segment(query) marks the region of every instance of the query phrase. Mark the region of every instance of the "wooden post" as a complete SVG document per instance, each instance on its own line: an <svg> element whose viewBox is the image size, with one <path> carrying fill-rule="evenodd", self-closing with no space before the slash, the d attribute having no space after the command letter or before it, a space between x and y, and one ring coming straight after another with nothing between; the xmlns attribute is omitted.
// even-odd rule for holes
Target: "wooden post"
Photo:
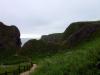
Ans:
<svg viewBox="0 0 100 75"><path fill-rule="evenodd" d="M14 72L13 70L13 75L17 75L15 70Z"/></svg>
<svg viewBox="0 0 100 75"><path fill-rule="evenodd" d="M7 72L8 71L5 71L5 75L8 75Z"/></svg>
<svg viewBox="0 0 100 75"><path fill-rule="evenodd" d="M26 69L24 65L24 67L24 72Z"/></svg>
<svg viewBox="0 0 100 75"><path fill-rule="evenodd" d="M31 66L30 68L30 65L28 67L30 71Z"/></svg>
<svg viewBox="0 0 100 75"><path fill-rule="evenodd" d="M26 70L28 70L28 64L26 67Z"/></svg>
<svg viewBox="0 0 100 75"><path fill-rule="evenodd" d="M31 61L31 66L32 68L33 64Z"/></svg>
<svg viewBox="0 0 100 75"><path fill-rule="evenodd" d="M20 75L20 66L19 64L18 71Z"/></svg>

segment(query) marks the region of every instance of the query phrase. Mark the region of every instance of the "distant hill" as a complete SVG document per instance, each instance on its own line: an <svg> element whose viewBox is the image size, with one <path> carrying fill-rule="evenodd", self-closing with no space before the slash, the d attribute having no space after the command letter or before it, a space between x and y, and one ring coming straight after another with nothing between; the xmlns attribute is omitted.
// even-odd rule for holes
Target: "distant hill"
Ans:
<svg viewBox="0 0 100 75"><path fill-rule="evenodd" d="M21 38L22 46L28 41L32 39L33 38Z"/></svg>
<svg viewBox="0 0 100 75"><path fill-rule="evenodd" d="M43 35L41 38L41 40L46 42L51 43L59 44L62 40L62 38L63 34L61 33L53 33L55 34Z"/></svg>
<svg viewBox="0 0 100 75"><path fill-rule="evenodd" d="M40 55L40 57L42 53L42 56L50 56L48 55L55 54L57 51L58 53L58 49L59 51L62 47L60 45L46 42L42 40L39 40L33 39L31 40L30 40L24 44L21 51L20 52L21 55L27 56L32 57L30 56L35 56ZM45 55L43 55L43 54L44 54Z"/></svg>

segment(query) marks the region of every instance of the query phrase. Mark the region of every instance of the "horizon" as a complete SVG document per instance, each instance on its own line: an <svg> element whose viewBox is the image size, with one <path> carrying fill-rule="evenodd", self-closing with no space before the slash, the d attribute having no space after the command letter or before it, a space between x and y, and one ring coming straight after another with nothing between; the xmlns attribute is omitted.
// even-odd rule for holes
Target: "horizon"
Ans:
<svg viewBox="0 0 100 75"><path fill-rule="evenodd" d="M36 39L40 39L41 37L41 35L37 35L31 34L21 34L20 38L25 38Z"/></svg>

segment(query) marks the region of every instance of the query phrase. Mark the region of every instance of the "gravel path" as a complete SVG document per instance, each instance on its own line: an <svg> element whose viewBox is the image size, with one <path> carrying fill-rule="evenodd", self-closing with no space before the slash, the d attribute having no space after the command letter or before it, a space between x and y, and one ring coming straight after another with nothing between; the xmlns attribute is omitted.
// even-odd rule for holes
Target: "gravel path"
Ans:
<svg viewBox="0 0 100 75"><path fill-rule="evenodd" d="M19 75L30 75L31 72L34 72L35 68L36 70L37 65L35 64L33 64L33 67L28 71L22 73Z"/></svg>

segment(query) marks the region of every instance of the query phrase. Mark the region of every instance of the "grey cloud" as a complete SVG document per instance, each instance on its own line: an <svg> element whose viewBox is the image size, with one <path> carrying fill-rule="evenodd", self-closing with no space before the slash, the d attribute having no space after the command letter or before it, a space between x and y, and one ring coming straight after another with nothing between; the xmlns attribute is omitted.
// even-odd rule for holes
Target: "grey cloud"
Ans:
<svg viewBox="0 0 100 75"><path fill-rule="evenodd" d="M99 20L100 18L100 9L99 11L100 4L100 0L0 0L0 21L2 21L9 25L13 24L19 27L20 30L23 35L23 33L27 34L31 33L32 34L38 34L42 35L43 34L47 34L55 32L63 32L70 23L76 21L80 21L95 20Z"/></svg>

